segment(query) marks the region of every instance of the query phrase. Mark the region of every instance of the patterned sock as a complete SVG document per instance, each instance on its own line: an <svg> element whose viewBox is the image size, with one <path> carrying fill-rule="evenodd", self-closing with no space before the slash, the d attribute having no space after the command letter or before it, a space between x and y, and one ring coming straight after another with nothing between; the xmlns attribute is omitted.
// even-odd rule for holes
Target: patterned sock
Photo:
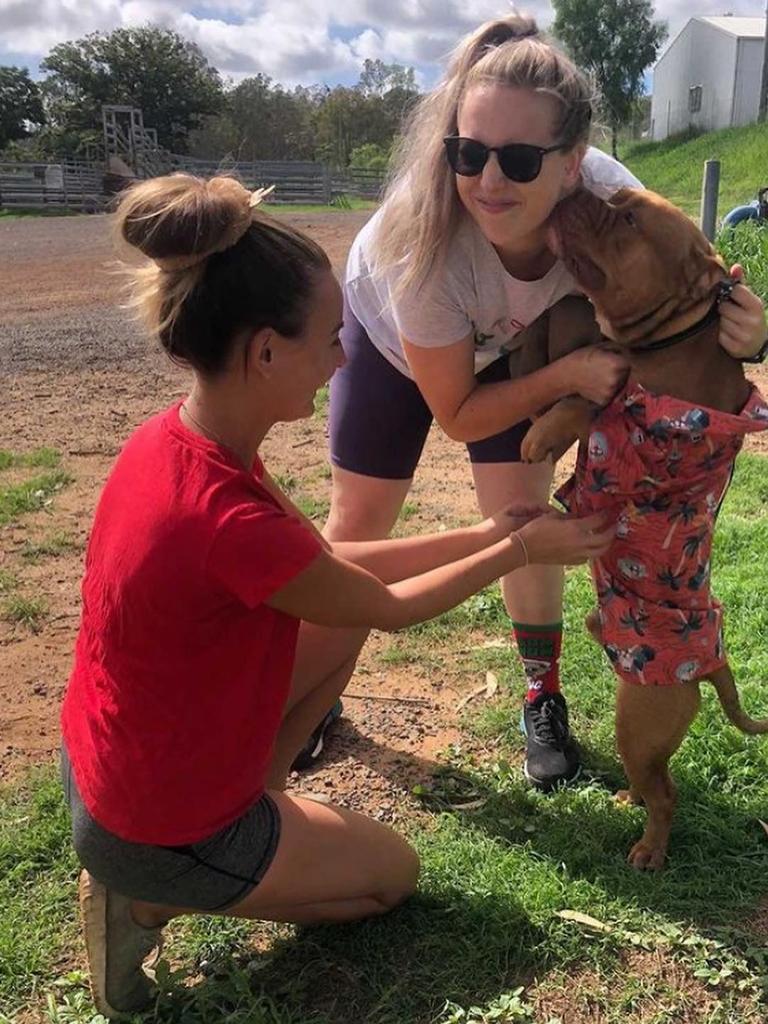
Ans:
<svg viewBox="0 0 768 1024"><path fill-rule="evenodd" d="M513 633L521 659L527 682L526 701L533 701L543 692L552 694L560 691L559 678L559 660L562 643L562 622L545 625L536 625L513 622Z"/></svg>

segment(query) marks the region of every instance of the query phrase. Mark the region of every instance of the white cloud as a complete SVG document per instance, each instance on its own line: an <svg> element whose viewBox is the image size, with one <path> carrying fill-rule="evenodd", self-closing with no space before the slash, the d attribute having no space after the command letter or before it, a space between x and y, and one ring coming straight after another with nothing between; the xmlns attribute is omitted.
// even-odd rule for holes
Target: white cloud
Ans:
<svg viewBox="0 0 768 1024"><path fill-rule="evenodd" d="M57 43L81 37L91 31L107 31L121 26L153 23L174 29L196 42L225 77L238 78L261 71L286 84L330 82L353 75L366 56L416 65L427 80L460 37L487 19L507 12L511 5L503 0L36 0L0 0L0 64L4 54L20 53L41 58ZM691 15L688 0L658 0L656 16L669 19L671 39ZM545 27L552 19L552 10L548 0L521 1L520 8L534 14ZM734 14L761 14L762 0L733 0L728 4ZM723 0L697 0L697 15L723 14Z"/></svg>

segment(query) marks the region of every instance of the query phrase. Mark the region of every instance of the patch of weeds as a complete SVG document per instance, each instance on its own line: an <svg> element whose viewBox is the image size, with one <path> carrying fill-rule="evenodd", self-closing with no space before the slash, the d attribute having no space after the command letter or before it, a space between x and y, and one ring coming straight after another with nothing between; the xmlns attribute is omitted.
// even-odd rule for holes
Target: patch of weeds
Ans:
<svg viewBox="0 0 768 1024"><path fill-rule="evenodd" d="M8 594L18 586L18 579L10 570L0 569L0 594Z"/></svg>
<svg viewBox="0 0 768 1024"><path fill-rule="evenodd" d="M25 626L34 632L39 632L42 622L48 612L46 602L40 598L31 598L20 595L13 595L2 604L2 618L11 623Z"/></svg>
<svg viewBox="0 0 768 1024"><path fill-rule="evenodd" d="M44 468L53 469L59 466L61 457L59 452L51 448L40 448L28 453L14 453L0 448L0 470L11 468Z"/></svg>
<svg viewBox="0 0 768 1024"><path fill-rule="evenodd" d="M406 522L420 511L420 507L419 503L406 501L403 505L400 511L399 520Z"/></svg>
<svg viewBox="0 0 768 1024"><path fill-rule="evenodd" d="M295 503L297 508L308 518L312 520L324 520L327 516L330 508L330 504L329 500L324 498L318 499L302 495L295 495L292 499Z"/></svg>
<svg viewBox="0 0 768 1024"><path fill-rule="evenodd" d="M73 477L61 470L55 471L38 476L24 483L0 488L0 526L13 521L21 516L41 509L48 506L52 500L53 495L73 481Z"/></svg>
<svg viewBox="0 0 768 1024"><path fill-rule="evenodd" d="M533 1022L533 1008L524 1001L524 986L519 986L511 992L504 993L482 1007L472 1006L466 1009L447 1001L439 1020L439 1024L509 1024L516 1022Z"/></svg>
<svg viewBox="0 0 768 1024"><path fill-rule="evenodd" d="M33 564L46 557L54 557L76 549L78 545L71 535L63 532L55 532L37 542L26 541L21 550L21 558Z"/></svg>
<svg viewBox="0 0 768 1024"><path fill-rule="evenodd" d="M329 385L325 385L319 389L315 396L314 403L314 416L325 418L327 415L329 400Z"/></svg>
<svg viewBox="0 0 768 1024"><path fill-rule="evenodd" d="M274 474L273 478L278 487L287 495L291 496L296 487L297 482L294 476L290 474Z"/></svg>

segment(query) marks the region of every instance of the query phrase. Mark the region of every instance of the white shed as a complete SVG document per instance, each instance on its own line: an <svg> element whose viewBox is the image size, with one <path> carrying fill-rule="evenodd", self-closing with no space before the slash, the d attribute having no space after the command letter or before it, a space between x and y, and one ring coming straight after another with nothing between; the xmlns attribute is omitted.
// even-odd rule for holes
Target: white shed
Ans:
<svg viewBox="0 0 768 1024"><path fill-rule="evenodd" d="M757 120L758 114L766 21L764 17L692 17L662 55L654 68L651 113L651 138L659 140L694 127L707 131L751 123Z"/></svg>

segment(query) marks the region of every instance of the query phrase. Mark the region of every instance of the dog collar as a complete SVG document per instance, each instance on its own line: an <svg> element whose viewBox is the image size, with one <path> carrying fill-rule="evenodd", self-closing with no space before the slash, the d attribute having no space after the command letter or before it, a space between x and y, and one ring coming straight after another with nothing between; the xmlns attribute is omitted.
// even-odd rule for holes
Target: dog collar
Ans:
<svg viewBox="0 0 768 1024"><path fill-rule="evenodd" d="M719 307L721 302L729 299L736 282L729 278L720 282L714 301L703 317L687 329L676 333L668 337L651 342L643 346L631 345L631 352L635 353L656 352L674 346L690 338L699 333L716 321L719 317Z"/></svg>

